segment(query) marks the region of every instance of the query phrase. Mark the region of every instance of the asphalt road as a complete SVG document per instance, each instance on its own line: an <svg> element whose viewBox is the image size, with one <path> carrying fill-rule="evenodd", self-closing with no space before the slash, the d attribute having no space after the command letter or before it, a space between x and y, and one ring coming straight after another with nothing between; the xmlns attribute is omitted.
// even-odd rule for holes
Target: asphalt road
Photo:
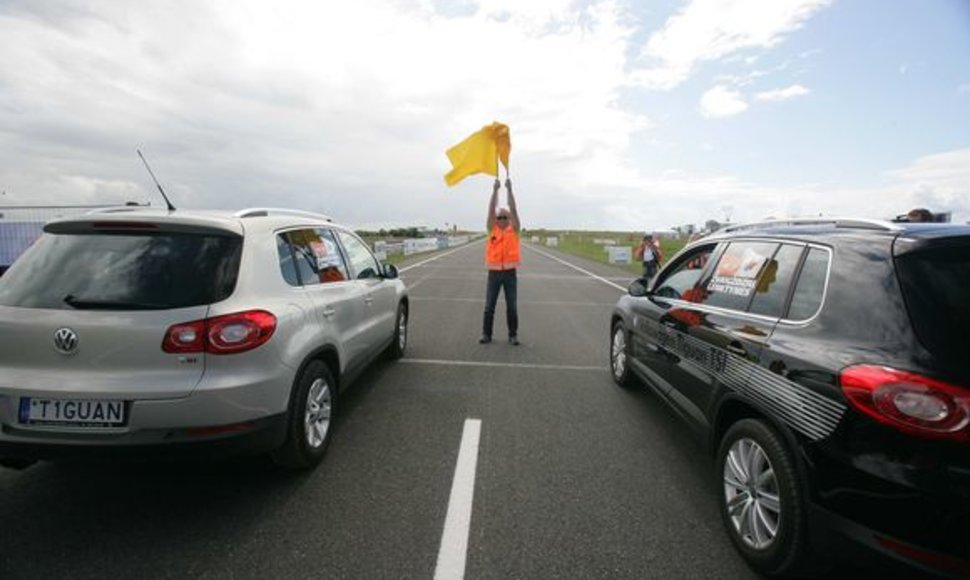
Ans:
<svg viewBox="0 0 970 580"><path fill-rule="evenodd" d="M734 552L718 518L709 457L680 421L648 392L625 391L613 386L607 366L610 310L630 276L624 271L557 254L590 272L584 274L542 253L549 249L526 247L519 277L520 347L505 343L504 303L500 300L494 343L479 346L485 279L480 241L403 271L412 296L411 342L404 361L377 364L343 397L333 442L321 468L302 476L280 473L263 460L171 465L43 463L21 472L0 469L0 579L43 578L434 578L443 534L466 419L480 420L464 578L755 578Z"/></svg>

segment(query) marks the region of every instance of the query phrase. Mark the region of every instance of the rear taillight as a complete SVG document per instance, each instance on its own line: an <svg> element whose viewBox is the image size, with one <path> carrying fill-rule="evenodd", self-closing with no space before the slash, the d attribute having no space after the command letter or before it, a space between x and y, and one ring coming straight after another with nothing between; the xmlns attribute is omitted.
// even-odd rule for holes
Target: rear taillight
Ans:
<svg viewBox="0 0 970 580"><path fill-rule="evenodd" d="M207 352L215 354L228 354L242 352L258 347L269 340L275 331L277 321L275 316L268 312L260 310L248 311L211 318L207 320Z"/></svg>
<svg viewBox="0 0 970 580"><path fill-rule="evenodd" d="M273 314L263 310L250 310L171 326L166 333L162 346L163 351L173 353L207 352L213 354L233 354L251 350L267 342L275 331L277 320Z"/></svg>
<svg viewBox="0 0 970 580"><path fill-rule="evenodd" d="M162 346L163 351L171 353L184 353L203 352L205 339L206 326L204 320L200 320L181 324L174 325L167 330Z"/></svg>
<svg viewBox="0 0 970 580"><path fill-rule="evenodd" d="M970 390L918 374L875 365L858 365L843 369L840 379L842 391L855 408L879 422L904 432L919 436L942 439L970 441Z"/></svg>

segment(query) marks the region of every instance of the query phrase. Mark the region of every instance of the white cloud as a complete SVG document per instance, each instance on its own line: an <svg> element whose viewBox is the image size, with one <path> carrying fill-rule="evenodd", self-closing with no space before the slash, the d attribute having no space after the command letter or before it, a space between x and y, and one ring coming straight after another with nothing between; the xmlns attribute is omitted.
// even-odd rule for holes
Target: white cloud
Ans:
<svg viewBox="0 0 970 580"><path fill-rule="evenodd" d="M970 197L970 148L964 148L920 157L906 167L889 172L888 176L905 183L931 183L939 187L956 192L958 190L967 193Z"/></svg>
<svg viewBox="0 0 970 580"><path fill-rule="evenodd" d="M721 118L736 115L746 110L749 107L740 92L728 88L722 85L717 85L704 93L701 98L700 103L700 111L703 116L709 118Z"/></svg>
<svg viewBox="0 0 970 580"><path fill-rule="evenodd" d="M966 148L919 157L904 168L888 172L888 176L907 192L913 206L927 207L932 211L950 211L954 213L955 221L967 221L970 217L970 148Z"/></svg>
<svg viewBox="0 0 970 580"><path fill-rule="evenodd" d="M799 84L795 84L785 88L756 93L755 98L764 101L782 101L809 94L810 90Z"/></svg>
<svg viewBox="0 0 970 580"><path fill-rule="evenodd" d="M970 167L967 152L922 158L888 176L886 187L848 190L810 186L768 186L702 170L676 173L661 165L648 171L633 146L635 137L649 142L651 122L625 94L637 64L627 60L639 32L631 28L623 4L610 0L585 5L565 0L536 3L495 0L468 3L442 14L432 0L362 0L338 5L289 0L271 5L256 0L180 1L133 11L115 3L66 0L55 6L7 2L0 10L0 173L3 204L161 202L133 149L141 146L176 205L187 207L285 206L323 211L356 226L456 224L481 228L489 179L474 176L450 191L444 187L445 149L492 119L510 123L513 134L512 174L527 227L656 228L713 218L729 198L738 221L791 213L793 209L882 217L906 211L917 200L939 211L949 198L958 206L963 180L954 164ZM671 63L687 63L687 74L701 61L743 51L771 47L827 2L795 3L770 26L727 22L746 13L735 7L707 11L720 19L701 30L715 35L708 50L688 41L684 58L652 56L659 71ZM701 111L711 118L744 112L748 101L732 81L720 80L701 98ZM674 16L657 36L658 56L670 48L672 30L684 30ZM709 2L696 1L678 15L693 18ZM778 12L772 1L761 6L768 13ZM705 135L698 142L723 143Z"/></svg>
<svg viewBox="0 0 970 580"><path fill-rule="evenodd" d="M534 3L487 0L460 14L440 15L428 1L364 0L339 5L297 1L274 3L220 0L211 2L178 1L159 8L131 11L115 3L69 2L45 13L29 2L0 10L0 33L7 47L0 54L0 174L5 203L109 203L157 197L133 150L142 146L176 205L188 207L262 205L284 205L326 211L349 223L457 223L477 226L486 201L487 179L473 177L451 191L444 187L445 149L492 119L509 123L513 133L512 169L522 191L520 205L555 215L563 197L578 187L614 180L633 171L625 160L631 137L651 124L643 114L620 107L620 91L626 87L629 35L619 3L606 1L579 8L564 0Z"/></svg>
<svg viewBox="0 0 970 580"><path fill-rule="evenodd" d="M691 0L687 6L667 20L663 28L651 36L642 54L647 67L634 75L638 83L651 88L669 90L684 82L698 63L719 59L742 50L771 48L783 40L786 35L801 27L815 12L831 3L831 0L773 0L766 2L762 0Z"/></svg>
<svg viewBox="0 0 970 580"><path fill-rule="evenodd" d="M670 172L655 178L646 177L614 186L609 199L600 207L615 229L647 229L687 223L700 223L709 218L721 219L722 207L729 203L733 208L733 222L757 221L772 216L780 218L823 215L889 219L916 207L925 207L936 212L953 212L953 221L959 223L970 221L970 149L962 149L917 158L904 167L886 173L887 182L877 185L853 188L816 184L779 186L754 183L727 175L713 176L686 175ZM662 207L664 220L658 223L656 215Z"/></svg>

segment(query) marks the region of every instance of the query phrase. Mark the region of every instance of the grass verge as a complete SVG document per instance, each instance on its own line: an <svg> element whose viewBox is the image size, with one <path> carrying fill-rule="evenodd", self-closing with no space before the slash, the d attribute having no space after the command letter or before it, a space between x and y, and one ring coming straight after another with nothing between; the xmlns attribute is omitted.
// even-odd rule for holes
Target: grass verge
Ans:
<svg viewBox="0 0 970 580"><path fill-rule="evenodd" d="M559 240L557 249L570 254L604 264L609 264L607 245L600 243L599 240L614 240L616 246L625 246L631 248L631 252L642 241L642 233L626 232L564 232L545 231L541 232L528 232L522 235L527 241L534 235L539 235L541 244L545 244L545 238L551 236L557 236ZM686 240L668 239L662 239L660 243L664 258L664 264L686 245ZM633 273L639 274L642 270L642 265L635 260L630 264L610 264L628 270Z"/></svg>

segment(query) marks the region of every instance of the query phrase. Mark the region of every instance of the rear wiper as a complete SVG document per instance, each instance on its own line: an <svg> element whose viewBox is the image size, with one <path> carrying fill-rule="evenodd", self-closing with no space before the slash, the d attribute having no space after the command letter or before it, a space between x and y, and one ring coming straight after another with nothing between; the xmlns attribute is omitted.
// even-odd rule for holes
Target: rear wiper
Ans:
<svg viewBox="0 0 970 580"><path fill-rule="evenodd" d="M111 301L86 300L78 299L74 295L70 294L63 298L64 303L76 309L92 309L115 310L152 310L165 309L169 307L168 305L152 303Z"/></svg>

